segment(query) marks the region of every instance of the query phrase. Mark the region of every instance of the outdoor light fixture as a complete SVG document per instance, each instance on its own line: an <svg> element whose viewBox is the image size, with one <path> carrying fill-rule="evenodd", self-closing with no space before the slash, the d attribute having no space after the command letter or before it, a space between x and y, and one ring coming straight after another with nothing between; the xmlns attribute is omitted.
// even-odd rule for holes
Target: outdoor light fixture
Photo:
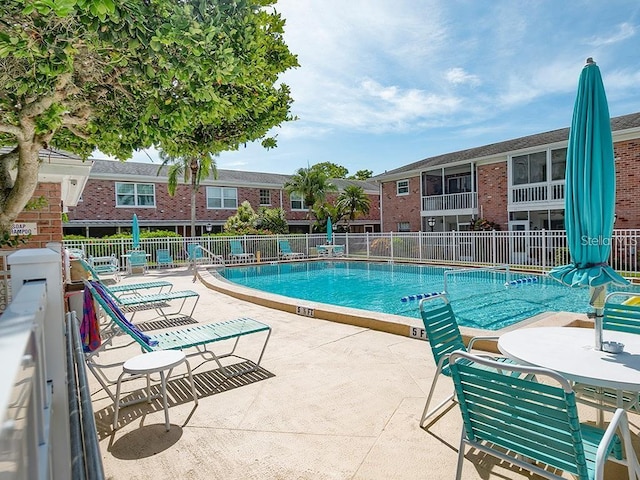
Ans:
<svg viewBox="0 0 640 480"><path fill-rule="evenodd" d="M211 223L207 223L205 227L207 232L210 233L212 231L213 225Z"/></svg>
<svg viewBox="0 0 640 480"><path fill-rule="evenodd" d="M430 226L430 231L433 232L436 223L436 219L432 217L429 217L427 221L429 228Z"/></svg>

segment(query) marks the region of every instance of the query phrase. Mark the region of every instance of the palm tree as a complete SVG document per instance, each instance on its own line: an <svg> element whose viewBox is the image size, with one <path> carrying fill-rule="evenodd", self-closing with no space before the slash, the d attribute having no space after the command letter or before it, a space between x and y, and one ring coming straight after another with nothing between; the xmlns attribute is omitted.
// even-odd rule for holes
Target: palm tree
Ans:
<svg viewBox="0 0 640 480"><path fill-rule="evenodd" d="M313 224L311 220L313 206L318 202L323 202L326 196L329 191L335 191L336 187L331 183L325 173L319 169L311 167L297 169L297 171L284 186L285 191L290 195L293 193L301 196L308 209L307 213L307 217L309 221L309 233L313 233Z"/></svg>
<svg viewBox="0 0 640 480"><path fill-rule="evenodd" d="M328 220L330 217L335 232L336 231L341 220L346 217L348 213L342 207L337 204L325 203L321 204L316 202L316 206L313 209L313 213L316 219L315 226L317 231L326 232Z"/></svg>
<svg viewBox="0 0 640 480"><path fill-rule="evenodd" d="M211 176L215 179L217 178L217 168L215 159L209 154L205 154L198 156L194 156L175 157L161 151L160 156L162 163L158 170L158 176L163 166L169 165L167 172L168 181L167 185L167 189L170 196L174 196L179 182L179 178L183 177L185 183L190 183L191 189L191 236L195 236L196 210L196 200L200 185L203 180Z"/></svg>
<svg viewBox="0 0 640 480"><path fill-rule="evenodd" d="M364 193L364 189L362 187L354 185L348 185L339 196L337 202L337 206L338 206L347 213L348 222L347 227L348 232L350 229L350 222L354 220L359 213L365 215L369 213L371 203L369 197Z"/></svg>

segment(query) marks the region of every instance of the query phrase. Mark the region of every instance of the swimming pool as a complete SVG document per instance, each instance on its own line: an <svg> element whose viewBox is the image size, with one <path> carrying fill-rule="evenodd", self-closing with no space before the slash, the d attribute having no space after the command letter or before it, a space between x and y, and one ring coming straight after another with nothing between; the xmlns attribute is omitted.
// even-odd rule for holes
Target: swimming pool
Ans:
<svg viewBox="0 0 640 480"><path fill-rule="evenodd" d="M420 319L417 300L411 301L404 297L419 294L444 291L444 272L453 269L446 267L368 262L329 261L314 261L250 266L224 269L219 272L227 280L250 288L304 300L398 315ZM533 282L515 283L519 279L531 278L531 275L510 273L508 278L514 285L506 286L507 272L479 270L473 272L447 275L447 290L460 324L469 327L496 330L542 313L562 311L585 313L589 310L588 302L589 298L588 289L566 287L551 279L540 276ZM632 288L640 291L639 287Z"/></svg>

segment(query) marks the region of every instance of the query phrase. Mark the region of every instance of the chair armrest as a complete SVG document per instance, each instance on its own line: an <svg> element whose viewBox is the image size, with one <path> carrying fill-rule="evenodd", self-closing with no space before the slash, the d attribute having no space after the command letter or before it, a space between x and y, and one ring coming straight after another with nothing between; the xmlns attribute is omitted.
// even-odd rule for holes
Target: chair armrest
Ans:
<svg viewBox="0 0 640 480"><path fill-rule="evenodd" d="M595 478L604 478L604 466L609 455L611 445L615 438L617 430L620 430L623 443L624 443L625 453L627 457L627 461L632 463L635 469L637 462L633 448L631 446L631 442L626 411L619 407L615 412L612 419L603 436L598 446L595 463Z"/></svg>
<svg viewBox="0 0 640 480"><path fill-rule="evenodd" d="M499 340L499 336L475 336L477 337L472 337L469 342L467 348L469 351L473 349L473 344L477 341L493 341L497 342Z"/></svg>

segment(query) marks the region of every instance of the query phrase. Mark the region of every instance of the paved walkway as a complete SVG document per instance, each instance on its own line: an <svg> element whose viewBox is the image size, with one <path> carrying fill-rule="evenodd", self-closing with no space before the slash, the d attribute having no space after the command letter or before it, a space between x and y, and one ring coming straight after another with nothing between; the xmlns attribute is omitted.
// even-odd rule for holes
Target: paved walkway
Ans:
<svg viewBox="0 0 640 480"><path fill-rule="evenodd" d="M194 370L200 401L195 409L185 379L179 378L169 382L171 431L165 432L162 402L143 403L121 409L118 430L112 431L113 404L96 382L92 385L95 411L106 476L113 479L223 479L227 480L266 479L360 479L377 480L454 479L461 424L458 409L451 409L426 431L418 427L418 422L435 369L428 345L422 341L360 327L304 317L251 304L208 289L183 268L156 272L125 278L123 283L165 278L174 283L174 290L192 289L202 294L194 315L198 322L215 322L243 316L251 317L272 325L273 332L259 372L228 380L223 379L211 361ZM531 479L531 475L511 468L477 452L470 452L464 467L463 479ZM103 361L123 360L140 353L134 345L109 351ZM261 340L254 335L241 339L241 353L254 356ZM136 314L136 323L149 326L160 326L148 311ZM445 378L437 395L444 396L450 391L451 383ZM609 479L626 478L626 471L608 471ZM140 390L144 383L128 382L127 389ZM637 433L640 418L632 414L632 427ZM114 345L123 344L125 339L119 336ZM116 378L120 370L116 367L112 376Z"/></svg>

